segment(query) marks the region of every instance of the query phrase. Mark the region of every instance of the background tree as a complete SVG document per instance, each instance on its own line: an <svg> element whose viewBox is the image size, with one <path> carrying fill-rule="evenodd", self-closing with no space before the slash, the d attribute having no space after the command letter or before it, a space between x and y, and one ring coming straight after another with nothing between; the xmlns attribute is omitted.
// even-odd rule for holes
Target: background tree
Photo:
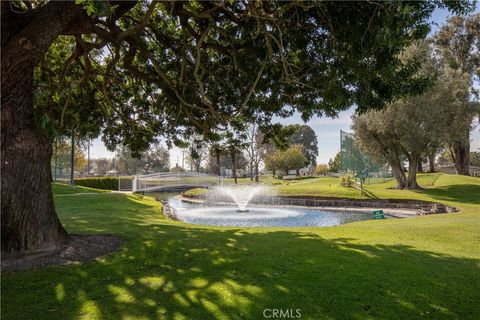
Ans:
<svg viewBox="0 0 480 320"><path fill-rule="evenodd" d="M471 88L472 82L469 75L458 70L452 69L448 66L443 66L441 77L433 90L429 91L432 95L431 99L436 101L437 108L442 110L442 116L437 124L437 128L443 128L443 135L438 136L449 152L457 174L469 174L470 132L473 126L473 119L480 111L480 106L478 101L472 100Z"/></svg>
<svg viewBox="0 0 480 320"><path fill-rule="evenodd" d="M263 132L258 130L258 126L256 124L252 124L245 132L245 137L246 147L245 149L249 165L250 177L251 180L255 180L255 182L259 182L259 168L260 164L264 159L267 154L272 148L272 146L265 142L265 136Z"/></svg>
<svg viewBox="0 0 480 320"><path fill-rule="evenodd" d="M94 168L94 172L99 175L106 175L108 171L110 171L112 168L113 167L112 160L107 158L99 158L93 160Z"/></svg>
<svg viewBox="0 0 480 320"><path fill-rule="evenodd" d="M231 160L232 166L232 173L234 180L235 184L237 184L237 168L238 170L237 155L240 153L246 148L246 144L244 138L241 134L234 133L233 131L228 131L225 135L224 149L229 155Z"/></svg>
<svg viewBox="0 0 480 320"><path fill-rule="evenodd" d="M126 147L119 148L117 152L116 163L117 161L117 170L119 174L131 175L140 174L146 174L154 172L164 172L169 170L169 154L166 149L157 143L152 145L149 149L141 153L138 157L134 157L131 151Z"/></svg>
<svg viewBox="0 0 480 320"><path fill-rule="evenodd" d="M277 170L282 170L287 176L290 170L296 170L296 175L299 176L299 169L303 168L306 160L305 152L302 145L292 145L285 150L278 149L268 156L265 161L266 167L268 170L272 171L274 175Z"/></svg>
<svg viewBox="0 0 480 320"><path fill-rule="evenodd" d="M233 167L232 160L231 156L228 150L222 149L219 160L220 166L220 173L222 176L226 174L225 170L229 170L232 172ZM238 151L235 156L235 162L237 171L246 171L248 165L248 161L245 157L244 152ZM208 166L211 172L216 174L217 170L217 160L215 155L209 154L208 162Z"/></svg>
<svg viewBox="0 0 480 320"><path fill-rule="evenodd" d="M144 174L155 172L165 172L169 171L169 165L170 161L169 154L168 150L159 144L153 144L147 151L143 152L140 159L140 163Z"/></svg>
<svg viewBox="0 0 480 320"><path fill-rule="evenodd" d="M116 169L119 174L128 175L134 175L140 172L142 167L140 159L133 157L131 152L128 147L121 147L117 149L116 154L115 161Z"/></svg>
<svg viewBox="0 0 480 320"><path fill-rule="evenodd" d="M2 41L2 124L2 249L7 251L33 249L57 244L68 238L55 213L50 182L50 164L54 131L63 126L69 128L64 118L66 111L92 118L92 127L102 128L103 139L110 151L123 144L136 155L147 148L157 135L166 137L169 143L176 143L179 136L187 136L195 131L208 135L220 127L241 127L245 120L257 121L265 128L274 115L287 116L290 112L283 107L298 109L306 120L314 115L333 115L354 103L362 110L373 105L380 106L396 97L423 90L425 79L412 78L412 68L401 64L397 56L410 42L429 33L428 18L438 4L462 13L470 6L464 2L393 2L389 3L359 2L353 6L347 3L317 2L313 3L265 1L245 4L241 2L165 2L107 1L79 0L78 4L68 1L1 1ZM50 96L64 97L50 103L36 105L34 98L34 72L63 34L75 45L65 44L69 56L55 60L60 67L50 79L56 81ZM83 110L76 96L91 100Z"/></svg>
<svg viewBox="0 0 480 320"><path fill-rule="evenodd" d="M477 80L480 76L480 14L465 16L454 16L448 19L446 22L435 36L436 44L440 47L444 64L458 73L467 75L472 81L476 76ZM455 123L462 125L451 128L452 137L448 140L449 149L458 174L469 175L469 161L470 145L469 134L474 116L479 114L479 112L469 112L470 108L468 99L464 105L460 105L455 112L454 117L460 117L463 119L455 119Z"/></svg>
<svg viewBox="0 0 480 320"><path fill-rule="evenodd" d="M270 153L266 156L266 157L264 161L265 165L265 169L271 172L272 172L272 176L275 177L276 172L279 170L280 170L281 165L280 162L279 153L275 151Z"/></svg>
<svg viewBox="0 0 480 320"><path fill-rule="evenodd" d="M446 166L451 165L453 164L453 160L452 160L450 151L447 149L443 149L443 150L439 155L437 161L438 165L442 166Z"/></svg>
<svg viewBox="0 0 480 320"><path fill-rule="evenodd" d="M210 155L209 161L211 170L211 172L216 174L217 176L221 176L221 156L223 151L223 147L221 142L212 142L210 146L210 151L209 155ZM210 157L213 157L214 161L211 161Z"/></svg>
<svg viewBox="0 0 480 320"><path fill-rule="evenodd" d="M457 122L460 115L455 115L456 119L449 117L451 110L457 106L465 107L464 100L468 98L469 87L467 78L460 74L450 74L447 69L447 74L442 75L434 88L424 94L393 103L381 111L370 111L354 118L353 126L356 140L362 150L379 162L386 161L391 167L398 184L398 188L415 189L419 187L416 181L416 173L418 165L426 151L436 149L440 142L452 136L451 126L466 124L461 121ZM403 163L404 159L408 160L409 166L408 177L403 171Z"/></svg>
<svg viewBox="0 0 480 320"><path fill-rule="evenodd" d="M310 126L306 125L293 125L294 129L293 134L289 138L289 142L292 144L302 145L305 153L306 158L305 167L310 166L316 167L316 160L318 156L318 143L316 135L314 130Z"/></svg>
<svg viewBox="0 0 480 320"><path fill-rule="evenodd" d="M71 143L69 143L67 139L63 138L57 138L53 148L54 155L52 158L53 178L60 177L70 174L71 164L71 149L72 151ZM83 173L86 169L87 160L82 150L81 145L77 144L75 148L75 161L74 165L75 169L81 173Z"/></svg>
<svg viewBox="0 0 480 320"><path fill-rule="evenodd" d="M391 130L394 126L394 120L390 118L388 114L378 111L372 111L353 118L353 123L352 127L354 131L356 141L362 151L370 156L375 161L380 162L386 162L391 168L393 174L397 181L397 188L402 189L407 188L406 176L404 170L403 162L404 158L403 151L400 145L396 142L396 137Z"/></svg>
<svg viewBox="0 0 480 320"><path fill-rule="evenodd" d="M191 171L195 170L198 174L202 170L202 166L207 159L208 153L207 143L201 135L193 135L190 139L188 152L187 157L187 164L189 164L191 168Z"/></svg>
<svg viewBox="0 0 480 320"><path fill-rule="evenodd" d="M470 163L471 165L476 167L480 167L480 152L476 151L470 153Z"/></svg>
<svg viewBox="0 0 480 320"><path fill-rule="evenodd" d="M183 168L177 164L169 170L171 171L169 172L176 173L180 173L185 171L184 168Z"/></svg>
<svg viewBox="0 0 480 320"><path fill-rule="evenodd" d="M208 155L208 151L203 148L201 149L189 149L189 152L187 153L186 160L187 164L190 168L190 171L193 171L199 173L203 171L203 166Z"/></svg>
<svg viewBox="0 0 480 320"><path fill-rule="evenodd" d="M336 173L340 172L341 153L339 152L337 152L334 158L329 160L328 165L328 171L331 172Z"/></svg>
<svg viewBox="0 0 480 320"><path fill-rule="evenodd" d="M306 153L302 145L292 145L286 150L281 152L284 159L283 163L283 168L287 175L289 170L295 170L298 177L300 173L299 170L304 167L307 160Z"/></svg>
<svg viewBox="0 0 480 320"><path fill-rule="evenodd" d="M478 112L478 104L470 101L470 78L466 73L462 73L443 65L439 65L429 41L421 41L410 47L404 54L404 58L418 60L422 66L418 73L425 74L435 74L438 78L435 85L429 90L422 94L389 104L383 111L370 111L355 118L354 123L355 136L360 145L366 153L381 161L388 161L397 180L399 188L415 189L419 187L416 181L416 173L423 157L433 150L437 150L443 141L449 143L463 139L465 127L470 128L471 115ZM403 159L409 160L408 176L406 176L401 168Z"/></svg>
<svg viewBox="0 0 480 320"><path fill-rule="evenodd" d="M326 175L329 170L329 166L326 164L318 164L316 167L316 173L320 175Z"/></svg>

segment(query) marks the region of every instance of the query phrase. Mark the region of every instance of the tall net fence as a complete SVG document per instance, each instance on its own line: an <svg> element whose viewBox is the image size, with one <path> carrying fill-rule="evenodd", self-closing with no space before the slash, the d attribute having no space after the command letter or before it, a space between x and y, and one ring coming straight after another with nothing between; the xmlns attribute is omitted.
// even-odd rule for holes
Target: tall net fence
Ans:
<svg viewBox="0 0 480 320"><path fill-rule="evenodd" d="M340 133L340 172L345 172L349 171L354 173L357 181L358 180L363 177L366 184L382 183L392 178L392 174L390 169L388 166L376 163L369 157L361 152L356 143L353 134L345 132L341 130Z"/></svg>
<svg viewBox="0 0 480 320"><path fill-rule="evenodd" d="M59 163L58 160L56 164L54 159L53 159L51 164L52 180L54 181L63 182L67 183L70 182L71 172L71 166L64 163Z"/></svg>

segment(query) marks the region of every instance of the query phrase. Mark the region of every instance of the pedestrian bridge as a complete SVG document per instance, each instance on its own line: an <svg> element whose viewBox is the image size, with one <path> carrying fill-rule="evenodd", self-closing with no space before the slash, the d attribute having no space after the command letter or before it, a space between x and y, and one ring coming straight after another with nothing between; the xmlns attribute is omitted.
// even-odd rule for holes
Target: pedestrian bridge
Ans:
<svg viewBox="0 0 480 320"><path fill-rule="evenodd" d="M201 187L209 187L215 185L220 185L222 177L216 175L190 172L186 173L180 173L164 172L162 173L155 173L144 175L135 176L133 179L131 188L132 192L149 192L173 190L180 190Z"/></svg>

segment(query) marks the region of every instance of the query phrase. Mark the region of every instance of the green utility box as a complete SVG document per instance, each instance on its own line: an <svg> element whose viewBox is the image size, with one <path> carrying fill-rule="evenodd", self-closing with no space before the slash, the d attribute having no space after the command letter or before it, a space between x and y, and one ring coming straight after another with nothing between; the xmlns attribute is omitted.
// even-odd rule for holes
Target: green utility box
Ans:
<svg viewBox="0 0 480 320"><path fill-rule="evenodd" d="M385 219L383 210L375 210L373 211L374 217L374 219Z"/></svg>

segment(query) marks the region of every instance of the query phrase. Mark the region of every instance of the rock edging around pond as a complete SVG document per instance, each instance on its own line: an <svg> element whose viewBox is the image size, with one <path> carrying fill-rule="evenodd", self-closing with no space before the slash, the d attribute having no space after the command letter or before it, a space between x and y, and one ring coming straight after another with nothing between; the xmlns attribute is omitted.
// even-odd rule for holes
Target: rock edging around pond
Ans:
<svg viewBox="0 0 480 320"><path fill-rule="evenodd" d="M325 197L299 196L287 196L265 197L257 197L250 202L253 204L288 205L310 207L355 208L368 208L391 209L405 209L415 211L415 215L423 215L458 212L459 211L456 207L444 205L440 203L429 202L425 201L415 200L385 199L356 199ZM208 201L208 196L203 195L187 196L183 195L183 197L190 200L199 201L199 200ZM232 202L227 198L220 200L223 202Z"/></svg>

